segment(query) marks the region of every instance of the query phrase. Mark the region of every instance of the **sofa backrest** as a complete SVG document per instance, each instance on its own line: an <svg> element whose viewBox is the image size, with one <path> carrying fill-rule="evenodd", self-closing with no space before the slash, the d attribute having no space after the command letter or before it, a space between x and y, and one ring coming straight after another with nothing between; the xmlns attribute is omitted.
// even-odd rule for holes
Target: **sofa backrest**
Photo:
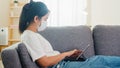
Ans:
<svg viewBox="0 0 120 68"><path fill-rule="evenodd" d="M103 25L105 26L101 25L96 26L93 30L93 35L95 47L95 51L96 55L111 55L120 56L120 26L109 26L105 25L107 26Z"/></svg>
<svg viewBox="0 0 120 68"><path fill-rule="evenodd" d="M2 49L1 56L4 67L5 68L23 68L21 67L21 63L19 57L19 56L16 49L17 49L17 45L19 44L15 44L11 46L6 48L3 50Z"/></svg>
<svg viewBox="0 0 120 68"><path fill-rule="evenodd" d="M57 50L61 52L68 51L72 49L78 49L83 50L89 43L90 45L90 46L86 52L84 53L85 57L89 57L94 55L94 50L93 43L92 34L90 28L87 26L77 26L73 27L49 27L45 30L41 32L38 32L45 37L51 44L52 45L54 50Z"/></svg>

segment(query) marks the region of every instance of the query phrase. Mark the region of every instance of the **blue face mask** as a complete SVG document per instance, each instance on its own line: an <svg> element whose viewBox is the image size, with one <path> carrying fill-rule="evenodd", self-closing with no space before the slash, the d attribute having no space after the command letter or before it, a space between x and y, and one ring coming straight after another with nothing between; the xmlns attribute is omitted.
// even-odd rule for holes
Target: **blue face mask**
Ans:
<svg viewBox="0 0 120 68"><path fill-rule="evenodd" d="M38 27L38 31L42 31L46 29L47 25L47 21L42 21L41 26Z"/></svg>

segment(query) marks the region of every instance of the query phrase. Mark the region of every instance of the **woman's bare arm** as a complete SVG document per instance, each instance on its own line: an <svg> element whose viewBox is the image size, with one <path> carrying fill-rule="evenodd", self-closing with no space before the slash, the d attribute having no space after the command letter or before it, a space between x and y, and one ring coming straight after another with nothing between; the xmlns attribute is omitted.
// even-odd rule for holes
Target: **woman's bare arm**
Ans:
<svg viewBox="0 0 120 68"><path fill-rule="evenodd" d="M74 50L62 53L58 55L52 56L49 57L45 56L35 61L40 65L40 66L45 67L51 66L56 64L62 60L66 57L68 56L68 57L75 53L75 52L79 50L74 49Z"/></svg>

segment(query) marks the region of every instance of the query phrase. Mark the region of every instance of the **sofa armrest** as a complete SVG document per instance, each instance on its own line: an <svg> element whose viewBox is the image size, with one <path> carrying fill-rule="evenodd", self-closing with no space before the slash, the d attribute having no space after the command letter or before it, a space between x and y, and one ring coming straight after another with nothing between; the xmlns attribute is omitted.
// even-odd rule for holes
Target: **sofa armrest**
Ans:
<svg viewBox="0 0 120 68"><path fill-rule="evenodd" d="M3 50L1 54L2 60L4 67L5 68L22 68L21 65L18 55L17 51L15 50L17 49L8 49L10 48Z"/></svg>

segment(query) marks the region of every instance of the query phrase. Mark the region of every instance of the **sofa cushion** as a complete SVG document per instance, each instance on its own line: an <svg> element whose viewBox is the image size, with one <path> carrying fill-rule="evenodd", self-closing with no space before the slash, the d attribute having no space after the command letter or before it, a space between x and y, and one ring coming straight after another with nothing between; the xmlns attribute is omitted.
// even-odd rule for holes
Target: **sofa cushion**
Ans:
<svg viewBox="0 0 120 68"><path fill-rule="evenodd" d="M3 50L2 51L1 56L4 67L5 68L22 68L21 65L21 64L16 48L17 50L18 42L17 44L11 45L11 46L6 48Z"/></svg>
<svg viewBox="0 0 120 68"><path fill-rule="evenodd" d="M39 66L36 66L38 65L34 62L32 60L27 50L27 49L23 43L22 43L18 45L18 52L22 66L22 68L39 68Z"/></svg>
<svg viewBox="0 0 120 68"><path fill-rule="evenodd" d="M105 26L101 25L96 26L93 30L93 35L94 39L95 49L96 55L113 55L120 56L120 26L109 26L105 25L107 26L103 25Z"/></svg>
<svg viewBox="0 0 120 68"><path fill-rule="evenodd" d="M41 32L38 32L45 37L51 44L53 47L53 49L57 50L61 52L68 51L74 49L78 49L82 50L89 44L91 45L85 53L84 52L85 57L89 57L94 55L94 51L93 42L91 31L89 27L87 26L77 26L73 27L49 27L45 30Z"/></svg>

